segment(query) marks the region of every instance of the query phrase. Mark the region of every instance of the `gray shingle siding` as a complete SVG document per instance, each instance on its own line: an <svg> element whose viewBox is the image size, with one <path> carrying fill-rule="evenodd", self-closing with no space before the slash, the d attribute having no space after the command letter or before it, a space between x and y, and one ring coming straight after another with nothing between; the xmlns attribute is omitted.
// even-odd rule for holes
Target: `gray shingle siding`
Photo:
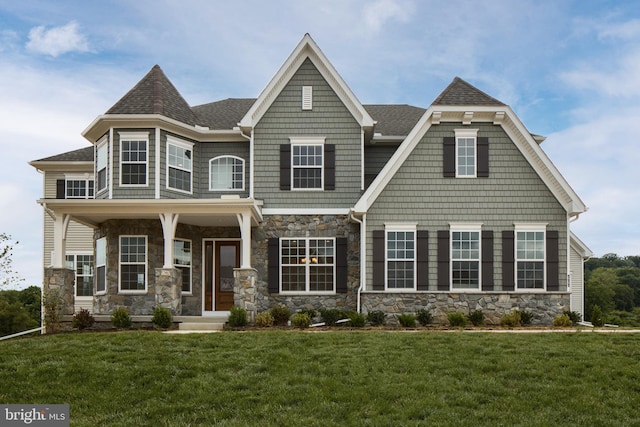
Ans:
<svg viewBox="0 0 640 427"><path fill-rule="evenodd" d="M237 194L244 198L248 197L249 191L249 171L250 167L249 146L249 142L235 142L231 143L198 143L198 156L196 160L197 169L200 176L199 181L198 194L200 198L219 198L223 195L230 194ZM239 157L244 160L244 191L236 191L214 192L209 190L209 161L214 158L220 156L225 156L227 155Z"/></svg>
<svg viewBox="0 0 640 427"><path fill-rule="evenodd" d="M275 100L254 129L255 147L255 158L259 160L255 166L255 198L265 200L264 208L348 208L355 203L360 195L361 179L361 160L360 151L361 131L359 125L310 60L307 59ZM279 145L291 143L289 137L310 136L326 137L325 143L336 145L336 190L326 191L294 191L280 190L279 179ZM313 86L313 109L304 111L301 106L302 94L302 86Z"/></svg>
<svg viewBox="0 0 640 427"><path fill-rule="evenodd" d="M470 128L479 128L478 136L489 137L489 149L490 174L488 178L467 179L463 178L444 178L442 173L443 149L443 137L454 135L454 129L464 127L459 123L447 123L431 127L367 213L367 259L372 260L372 230L383 229L385 221L418 223L418 230L428 230L431 236L435 236L438 230L448 230L450 222L474 222L483 224L483 229L494 231L494 290L499 291L502 283L501 260L502 243L500 238L502 230L513 229L514 222L548 223L547 230L559 230L559 264L560 290L566 290L566 273L567 220L566 212L509 138L500 127L489 124L473 124ZM437 278L437 238L429 239L429 290L436 290ZM370 262L367 267L367 289L371 289L372 266Z"/></svg>
<svg viewBox="0 0 640 427"><path fill-rule="evenodd" d="M156 160L155 143L155 129L115 129L113 133L113 156L109 159L113 161L113 199L151 199L155 197L155 164ZM147 185L139 187L120 187L120 132L141 132L148 133L147 162Z"/></svg>

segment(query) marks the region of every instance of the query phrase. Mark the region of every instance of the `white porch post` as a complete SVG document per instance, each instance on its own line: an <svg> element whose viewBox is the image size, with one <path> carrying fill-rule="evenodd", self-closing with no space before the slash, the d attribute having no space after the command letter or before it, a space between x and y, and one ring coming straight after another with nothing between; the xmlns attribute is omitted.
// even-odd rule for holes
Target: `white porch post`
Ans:
<svg viewBox="0 0 640 427"><path fill-rule="evenodd" d="M51 263L53 268L65 268L66 264L66 241L68 226L70 219L70 215L66 214L58 214L53 218L54 222L54 248Z"/></svg>
<svg viewBox="0 0 640 427"><path fill-rule="evenodd" d="M249 212L245 212L237 214L237 218L240 226L242 242L241 255L241 268L251 268L251 216Z"/></svg>
<svg viewBox="0 0 640 427"><path fill-rule="evenodd" d="M174 256L174 247L173 243L179 218L179 214L171 213L163 213L159 214L162 226L164 238L164 263L163 268L173 268L174 266L173 262Z"/></svg>

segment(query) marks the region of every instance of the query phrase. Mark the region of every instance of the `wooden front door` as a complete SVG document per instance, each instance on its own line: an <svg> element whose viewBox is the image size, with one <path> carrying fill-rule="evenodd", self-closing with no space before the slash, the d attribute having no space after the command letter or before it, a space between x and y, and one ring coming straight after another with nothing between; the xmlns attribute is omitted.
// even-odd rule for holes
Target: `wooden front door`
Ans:
<svg viewBox="0 0 640 427"><path fill-rule="evenodd" d="M204 307L205 311L228 311L234 305L234 294L233 290L234 284L234 268L240 267L240 242L236 241L205 241L205 282Z"/></svg>

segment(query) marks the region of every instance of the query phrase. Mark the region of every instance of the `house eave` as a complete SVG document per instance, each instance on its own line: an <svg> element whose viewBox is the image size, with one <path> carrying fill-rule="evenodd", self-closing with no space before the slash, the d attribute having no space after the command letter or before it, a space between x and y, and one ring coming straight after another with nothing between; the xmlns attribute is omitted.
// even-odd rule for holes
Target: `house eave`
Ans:
<svg viewBox="0 0 640 427"><path fill-rule="evenodd" d="M31 166L40 171L53 171L76 172L80 172L93 171L94 165L94 161L39 161L38 160L27 163Z"/></svg>

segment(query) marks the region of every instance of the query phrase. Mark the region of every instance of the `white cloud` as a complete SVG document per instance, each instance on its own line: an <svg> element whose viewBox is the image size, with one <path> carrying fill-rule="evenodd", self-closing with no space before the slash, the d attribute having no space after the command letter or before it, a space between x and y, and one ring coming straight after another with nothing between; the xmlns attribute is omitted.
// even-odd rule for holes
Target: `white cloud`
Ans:
<svg viewBox="0 0 640 427"><path fill-rule="evenodd" d="M34 27L29 33L29 40L26 45L27 49L36 53L40 53L56 57L62 54L70 52L89 52L89 45L84 35L80 34L78 23L73 20L66 25L58 27L54 27L48 30L43 26Z"/></svg>
<svg viewBox="0 0 640 427"><path fill-rule="evenodd" d="M378 0L372 5L367 5L365 13L365 22L368 28L377 32L387 21L394 20L401 22L406 22L410 19L412 9L411 5L403 2L399 2L395 0Z"/></svg>
<svg viewBox="0 0 640 427"><path fill-rule="evenodd" d="M621 23L617 22L609 25L602 25L597 28L598 36L601 39L628 40L632 40L640 37L640 19L634 19Z"/></svg>

